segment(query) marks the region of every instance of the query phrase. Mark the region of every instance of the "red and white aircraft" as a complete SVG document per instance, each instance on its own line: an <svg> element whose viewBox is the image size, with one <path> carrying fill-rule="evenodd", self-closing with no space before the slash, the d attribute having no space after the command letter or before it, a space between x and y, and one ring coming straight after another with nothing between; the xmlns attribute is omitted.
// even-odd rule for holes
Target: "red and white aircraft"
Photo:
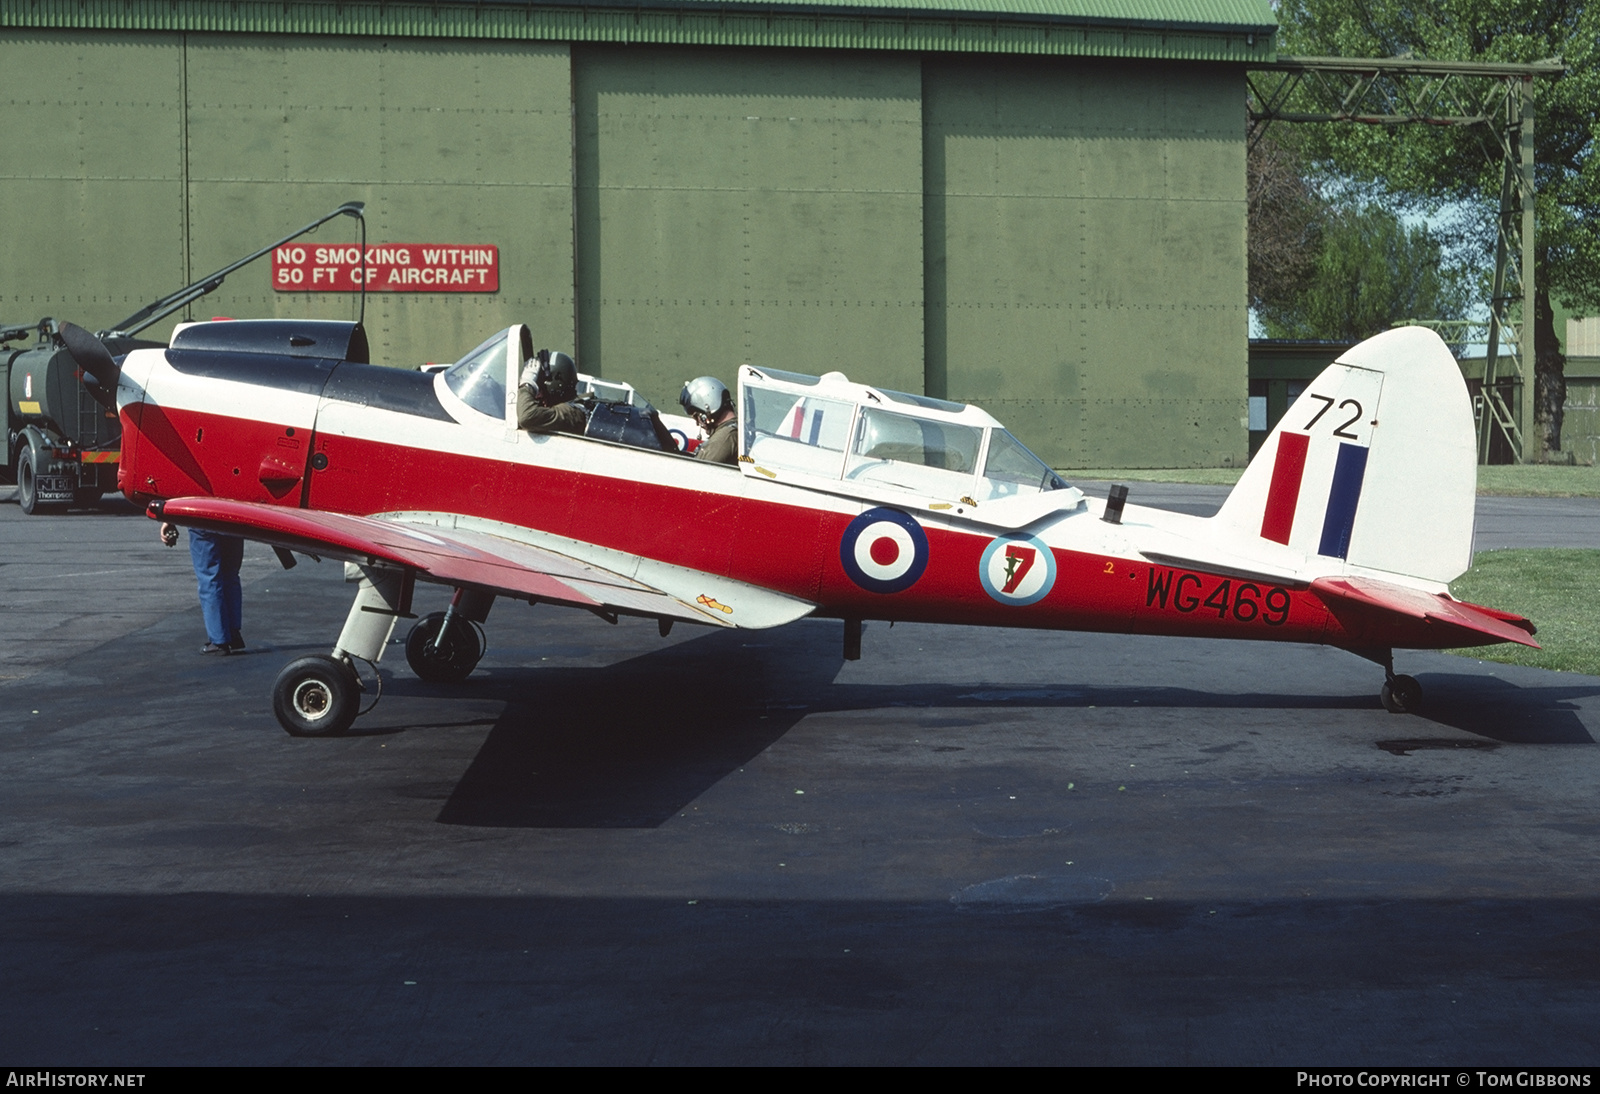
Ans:
<svg viewBox="0 0 1600 1094"><path fill-rule="evenodd" d="M1423 328L1394 329L1351 349L1309 386L1262 448L1216 516L1203 518L1087 497L1063 481L981 408L749 364L739 369L740 455L736 468L662 452L625 403L597 402L587 436L530 433L516 428L516 383L534 348L527 328L512 326L438 374L371 366L358 323L263 320L180 325L168 348L134 350L118 366L91 334L70 326L62 336L82 368L115 394L123 425L120 486L163 520L240 535L272 545L287 566L294 551L346 561L360 588L332 652L291 661L274 684L275 713L290 734L320 736L346 731L359 709L355 661L377 662L419 579L454 587L450 609L418 621L405 644L410 667L427 681L464 680L483 653L479 628L497 597L571 606L611 618L625 614L718 627L769 628L813 615L845 621L845 657L858 657L861 620L870 619L1321 643L1343 648L1385 666L1382 700L1391 711L1414 709L1422 697L1415 679L1393 674L1392 651L1533 642L1527 619L1452 599L1446 585L1471 563L1475 483L1474 417L1459 369L1439 337Z"/></svg>

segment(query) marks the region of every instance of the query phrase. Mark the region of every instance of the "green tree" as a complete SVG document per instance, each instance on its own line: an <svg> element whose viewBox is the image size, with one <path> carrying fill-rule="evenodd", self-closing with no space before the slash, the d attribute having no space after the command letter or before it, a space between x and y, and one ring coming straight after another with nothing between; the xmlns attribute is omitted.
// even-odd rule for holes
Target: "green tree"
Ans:
<svg viewBox="0 0 1600 1094"><path fill-rule="evenodd" d="M1292 132L1281 126L1279 132L1268 132L1249 148L1247 163L1248 247L1248 303L1259 314L1289 305L1308 287L1314 275L1326 204L1308 177Z"/></svg>
<svg viewBox="0 0 1600 1094"><path fill-rule="evenodd" d="M1560 448L1561 408L1565 398L1564 363L1554 327L1552 298L1577 311L1600 308L1600 156L1595 155L1600 129L1600 14L1580 0L1279 0L1280 54L1362 57L1412 56L1418 59L1519 62L1561 57L1569 68L1564 78L1534 81L1536 185L1535 296L1535 419L1543 447L1552 452ZM1498 206L1500 167L1471 130L1413 126L1383 131L1363 126L1316 126L1307 147L1334 172L1378 188L1415 207L1436 209L1448 203L1469 202L1490 212Z"/></svg>
<svg viewBox="0 0 1600 1094"><path fill-rule="evenodd" d="M1262 300L1256 310L1271 337L1357 341L1379 333L1405 318L1464 319L1474 297L1471 277L1449 262L1439 239L1424 225L1408 226L1397 214L1379 205L1349 200L1324 206L1310 276L1294 291L1277 300Z"/></svg>

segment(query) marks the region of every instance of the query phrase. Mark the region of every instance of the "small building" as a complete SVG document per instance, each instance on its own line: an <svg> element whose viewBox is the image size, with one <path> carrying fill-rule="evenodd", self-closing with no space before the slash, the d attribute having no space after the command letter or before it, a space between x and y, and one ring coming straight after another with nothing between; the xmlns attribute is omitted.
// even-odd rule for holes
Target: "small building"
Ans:
<svg viewBox="0 0 1600 1094"><path fill-rule="evenodd" d="M1253 457L1289 408L1315 378L1355 343L1345 342L1277 339L1250 339L1248 354L1249 384L1249 454Z"/></svg>
<svg viewBox="0 0 1600 1094"><path fill-rule="evenodd" d="M1564 329L1566 396L1563 409L1562 449L1575 462L1592 465L1600 463L1600 317L1565 317L1565 323L1558 323L1558 332Z"/></svg>
<svg viewBox="0 0 1600 1094"><path fill-rule="evenodd" d="M1558 310L1555 325L1565 358L1564 373L1566 386L1561 437L1561 452L1548 457L1554 461L1592 465L1600 462L1600 317L1575 317ZM1463 357L1460 363L1475 400L1481 387L1485 364L1484 356ZM1490 463L1510 462L1510 448L1496 435L1491 440Z"/></svg>

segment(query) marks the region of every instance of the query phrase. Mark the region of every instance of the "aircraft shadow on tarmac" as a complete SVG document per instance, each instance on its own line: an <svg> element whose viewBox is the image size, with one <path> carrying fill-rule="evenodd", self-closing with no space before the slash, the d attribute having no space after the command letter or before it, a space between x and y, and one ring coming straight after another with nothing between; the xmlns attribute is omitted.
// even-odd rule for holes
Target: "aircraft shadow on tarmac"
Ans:
<svg viewBox="0 0 1600 1094"><path fill-rule="evenodd" d="M1576 700L1600 694L1600 687L1586 686L1523 688L1501 678L1479 674L1424 673L1418 676L1427 697L1419 718L1506 744L1592 744L1596 742L1581 720Z"/></svg>
<svg viewBox="0 0 1600 1094"><path fill-rule="evenodd" d="M493 669L472 677L476 695L504 699L507 705L437 817L441 823L493 827L590 828L657 827L786 734L812 706L809 702L771 700L774 695L813 695L828 689L841 664L840 654L825 655L799 635L774 642L749 643L747 634L718 633L678 644L604 668ZM419 694L437 691L409 679Z"/></svg>
<svg viewBox="0 0 1600 1094"><path fill-rule="evenodd" d="M912 707L951 711L1056 708L1360 710L1378 707L1373 694L1318 695L1206 691L1181 687L1098 686L1018 687L923 683L835 684L842 662L835 646L816 632L837 626L817 621L763 634L759 643L740 633L716 632L602 668L491 668L473 675L472 695L507 704L437 817L440 823L490 827L621 828L657 827L784 736L807 713ZM1593 744L1576 701L1600 693L1600 686L1524 688L1499 678L1473 674L1431 673L1420 676L1430 700L1423 716L1394 718L1397 739L1376 742L1377 747L1399 754L1426 748L1496 747L1500 744ZM390 696L440 697L453 692L404 676L385 684ZM1420 736L1430 723L1476 735L1468 738Z"/></svg>

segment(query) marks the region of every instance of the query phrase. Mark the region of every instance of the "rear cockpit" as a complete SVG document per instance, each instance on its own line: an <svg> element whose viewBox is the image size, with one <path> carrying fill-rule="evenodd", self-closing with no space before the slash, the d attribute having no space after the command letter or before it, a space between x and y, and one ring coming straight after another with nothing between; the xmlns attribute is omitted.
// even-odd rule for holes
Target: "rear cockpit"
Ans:
<svg viewBox="0 0 1600 1094"><path fill-rule="evenodd" d="M1009 510L1043 511L1074 508L1082 496L1010 434L992 416L978 407L853 383L837 371L818 377L746 365L740 369L741 466L748 474L853 496L904 504L916 498L920 507L975 517L981 507L1000 505L995 515L1010 525Z"/></svg>

